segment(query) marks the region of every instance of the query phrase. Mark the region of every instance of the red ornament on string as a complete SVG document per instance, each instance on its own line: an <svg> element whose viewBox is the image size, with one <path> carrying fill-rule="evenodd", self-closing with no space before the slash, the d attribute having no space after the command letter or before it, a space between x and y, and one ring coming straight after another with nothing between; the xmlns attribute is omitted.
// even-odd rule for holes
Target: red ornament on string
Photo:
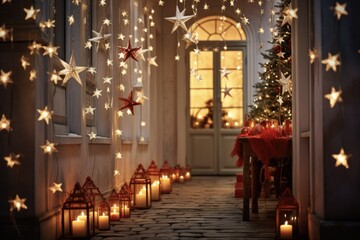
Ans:
<svg viewBox="0 0 360 240"><path fill-rule="evenodd" d="M133 91L131 91L127 99L125 98L119 98L123 103L124 105L119 109L122 110L128 108L129 108L130 112L131 110L132 115L134 115L133 111L133 107L137 105L141 105L141 103L134 101L133 102L132 95Z"/></svg>
<svg viewBox="0 0 360 240"><path fill-rule="evenodd" d="M124 47L119 47L120 50L123 55L123 56L120 57L120 61L122 57L123 58L123 62L124 62L130 57L136 61L138 61L136 57L136 53L141 47L132 48L131 46L130 39L126 48Z"/></svg>

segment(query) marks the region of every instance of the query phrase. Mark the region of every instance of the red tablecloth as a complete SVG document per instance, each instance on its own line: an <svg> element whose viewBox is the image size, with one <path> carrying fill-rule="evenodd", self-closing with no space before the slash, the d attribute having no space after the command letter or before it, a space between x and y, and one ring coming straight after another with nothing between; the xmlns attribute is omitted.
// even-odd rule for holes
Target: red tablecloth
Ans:
<svg viewBox="0 0 360 240"><path fill-rule="evenodd" d="M272 129L267 129L262 133L258 135L250 136L242 134L238 135L233 149L230 155L233 157L237 155L238 159L236 163L237 167L241 167L243 163L242 144L239 140L239 138L245 138L249 141L251 149L256 155L258 159L262 161L262 163L266 166L268 165L271 158L284 158L286 155L289 141L291 141L291 137L278 137L278 133Z"/></svg>

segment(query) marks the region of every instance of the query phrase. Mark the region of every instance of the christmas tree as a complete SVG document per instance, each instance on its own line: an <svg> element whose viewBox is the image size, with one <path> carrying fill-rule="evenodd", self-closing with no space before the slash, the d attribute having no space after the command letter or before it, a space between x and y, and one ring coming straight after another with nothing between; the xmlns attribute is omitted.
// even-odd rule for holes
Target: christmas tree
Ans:
<svg viewBox="0 0 360 240"><path fill-rule="evenodd" d="M278 16L275 26L272 30L273 38L270 42L273 46L262 54L266 62L260 64L264 71L259 73L260 82L256 83L254 86L256 90L254 104L250 106L251 110L249 114L249 117L259 122L269 119L277 119L281 123L287 119L291 119L292 115L292 93L291 70L291 19L297 14L290 7L291 0L282 0L279 4L274 6L280 10L275 14Z"/></svg>

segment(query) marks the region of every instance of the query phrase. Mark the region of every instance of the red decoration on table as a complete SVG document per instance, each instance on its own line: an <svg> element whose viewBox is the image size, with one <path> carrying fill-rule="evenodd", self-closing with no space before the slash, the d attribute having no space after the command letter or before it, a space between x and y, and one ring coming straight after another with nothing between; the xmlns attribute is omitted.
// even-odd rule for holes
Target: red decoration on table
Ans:
<svg viewBox="0 0 360 240"><path fill-rule="evenodd" d="M136 53L141 47L132 48L131 45L130 41L129 39L128 45L125 49L125 47L119 47L121 52L124 56L123 57L123 62L127 60L130 57L136 61L138 61L136 57ZM121 58L120 59L121 61Z"/></svg>
<svg viewBox="0 0 360 240"><path fill-rule="evenodd" d="M141 105L141 103L134 101L133 102L132 95L133 91L131 91L127 99L123 98L120 98L120 99L123 103L124 105L119 109L122 110L128 108L129 108L130 112L131 110L132 115L134 115L133 111L133 107L137 105Z"/></svg>

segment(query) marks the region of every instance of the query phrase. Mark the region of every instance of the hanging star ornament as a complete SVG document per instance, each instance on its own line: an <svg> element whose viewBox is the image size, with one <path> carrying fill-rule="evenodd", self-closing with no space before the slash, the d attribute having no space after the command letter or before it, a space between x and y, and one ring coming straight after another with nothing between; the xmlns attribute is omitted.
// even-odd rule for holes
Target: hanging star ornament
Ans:
<svg viewBox="0 0 360 240"><path fill-rule="evenodd" d="M4 130L9 131L10 131L11 127L10 129L10 120L6 118L7 117L3 114L2 113L2 118L0 120L0 131Z"/></svg>
<svg viewBox="0 0 360 240"><path fill-rule="evenodd" d="M225 87L224 91L221 92L224 93L224 100L226 96L228 96L232 97L232 94L231 96L230 92L232 89L233 88L228 88L226 84L225 83Z"/></svg>
<svg viewBox="0 0 360 240"><path fill-rule="evenodd" d="M348 15L348 11L347 13L346 8L347 3L341 4L338 2L336 2L336 4L334 8L334 15L336 15L338 21L339 19L340 21L341 16L344 15Z"/></svg>
<svg viewBox="0 0 360 240"><path fill-rule="evenodd" d="M27 67L30 66L29 59L23 55L21 58L21 64L24 70L26 70Z"/></svg>
<svg viewBox="0 0 360 240"><path fill-rule="evenodd" d="M85 115L89 113L93 115L94 115L94 110L97 108L93 108L90 106L87 108L85 108Z"/></svg>
<svg viewBox="0 0 360 240"><path fill-rule="evenodd" d="M290 7L291 8L286 8L283 12L283 18L282 25L280 26L286 25L284 24L288 23L291 25L291 23L293 18L298 18L297 13L298 9L293 9Z"/></svg>
<svg viewBox="0 0 360 240"><path fill-rule="evenodd" d="M7 36L9 32L8 28L7 30L4 24L0 27L0 38L4 41L6 41Z"/></svg>
<svg viewBox="0 0 360 240"><path fill-rule="evenodd" d="M40 114L39 119L38 117L38 121L44 120L48 126L50 120L52 117L53 111L49 111L48 107L46 105L44 109L45 110L37 109L37 110Z"/></svg>
<svg viewBox="0 0 360 240"><path fill-rule="evenodd" d="M7 166L11 168L13 168L14 165L21 165L20 160L19 162L20 154L16 154L12 153L9 155L4 157L4 159L7 163Z"/></svg>
<svg viewBox="0 0 360 240"><path fill-rule="evenodd" d="M53 182L53 186L49 187L49 190L53 191L51 192L54 193L58 191L61 192L63 191L61 187L62 185L62 183L59 183Z"/></svg>
<svg viewBox="0 0 360 240"><path fill-rule="evenodd" d="M40 9L34 9L33 5L28 9L24 8L25 14L26 12L25 20L31 19L36 20L36 17L37 15L40 11Z"/></svg>
<svg viewBox="0 0 360 240"><path fill-rule="evenodd" d="M189 20L195 16L196 15L192 15L184 16L186 8L181 13L179 10L178 6L176 6L176 14L174 17L170 17L164 18L167 20L173 23L174 23L171 33L172 33L177 30L178 27L180 27L186 31L187 33L188 31L188 30L185 24L185 22Z"/></svg>
<svg viewBox="0 0 360 240"><path fill-rule="evenodd" d="M222 78L226 77L224 78L228 79L228 75L232 72L229 71L225 68L224 68L220 70L221 75L221 79Z"/></svg>
<svg viewBox="0 0 360 240"><path fill-rule="evenodd" d="M90 140L95 139L97 135L96 136L96 132L95 134L92 130L90 134L88 134L88 135L90 139Z"/></svg>
<svg viewBox="0 0 360 240"><path fill-rule="evenodd" d="M132 97L133 91L131 91L127 99L123 98L120 98L120 99L124 105L119 109L122 110L128 108L130 111L132 115L134 115L133 108L133 107L137 105L141 105L141 103L134 101L133 101Z"/></svg>
<svg viewBox="0 0 360 240"><path fill-rule="evenodd" d="M158 63L157 65L156 60L157 56L150 58L148 58L148 62L149 64L154 66L157 67L158 67Z"/></svg>
<svg viewBox="0 0 360 240"><path fill-rule="evenodd" d="M80 77L79 74L87 69L87 67L76 66L76 64L75 59L73 54L72 52L69 63L67 63L64 61L60 59L61 63L64 68L58 73L61 75L65 75L62 85L65 85L70 78L74 78L82 87L82 82Z"/></svg>
<svg viewBox="0 0 360 240"><path fill-rule="evenodd" d="M337 167L341 165L342 165L346 168L349 168L348 161L348 159L353 155L349 154L345 154L345 152L343 148L342 147L339 153L340 154L332 154L332 157L336 160L335 167Z"/></svg>
<svg viewBox="0 0 360 240"><path fill-rule="evenodd" d="M342 92L341 90L337 91L335 91L337 90L333 87L332 86L331 93L325 95L325 99L326 97L330 102L330 107L333 108L337 102L342 102L341 94Z"/></svg>
<svg viewBox="0 0 360 240"><path fill-rule="evenodd" d="M290 78L291 78L291 75L290 75L287 77L286 78L282 72L280 72L281 74L281 78L280 80L276 80L282 87L282 94L283 96L285 92L288 92L291 96L292 94L292 82Z"/></svg>
<svg viewBox="0 0 360 240"><path fill-rule="evenodd" d="M56 144L54 143L52 143L47 140L46 139L46 144L42 145L41 147L43 150L44 154L49 154L50 156L53 152L57 152L57 149L55 147Z"/></svg>
<svg viewBox="0 0 360 240"><path fill-rule="evenodd" d="M101 46L104 50L105 48L106 41L111 35L112 34L107 34L103 33L103 25L102 25L99 32L97 32L93 30L92 31L95 36L94 37L89 39L90 42L95 42L97 44L96 48L96 52L98 52L98 51Z"/></svg>
<svg viewBox="0 0 360 240"><path fill-rule="evenodd" d="M0 85L4 85L5 89L7 86L7 84L12 83L12 79L10 77L12 73L12 71L6 72L4 72L1 68L0 73Z"/></svg>
<svg viewBox="0 0 360 240"><path fill-rule="evenodd" d="M48 72L48 73L50 77L50 81L53 82L54 82L55 85L57 85L59 80L60 82L62 79L59 74L56 70L57 69L53 69L53 71L52 72Z"/></svg>
<svg viewBox="0 0 360 240"><path fill-rule="evenodd" d="M340 57L340 53L339 53L335 55L330 54L332 53L328 53L328 58L323 60L322 59L322 63L326 65L326 71L329 71L331 69L335 72L337 71L337 67L335 67L341 65L340 61L337 59Z"/></svg>
<svg viewBox="0 0 360 240"><path fill-rule="evenodd" d="M136 52L136 58L139 58L143 60L144 62L145 60L144 54L149 51L151 50L149 49L143 49L141 48L140 50Z"/></svg>
<svg viewBox="0 0 360 240"><path fill-rule="evenodd" d="M136 59L136 54L140 49L142 47L138 47L132 48L131 46L130 39L126 48L124 47L119 47L120 51L119 58L123 60L124 63L128 58L132 58L134 60L138 62L137 57Z"/></svg>
<svg viewBox="0 0 360 240"><path fill-rule="evenodd" d="M14 211L12 210L17 209L17 211L20 211L23 207L23 209L27 209L27 206L25 204L26 198L20 198L18 194L17 193L15 199L11 200L9 200L10 206L10 211Z"/></svg>

